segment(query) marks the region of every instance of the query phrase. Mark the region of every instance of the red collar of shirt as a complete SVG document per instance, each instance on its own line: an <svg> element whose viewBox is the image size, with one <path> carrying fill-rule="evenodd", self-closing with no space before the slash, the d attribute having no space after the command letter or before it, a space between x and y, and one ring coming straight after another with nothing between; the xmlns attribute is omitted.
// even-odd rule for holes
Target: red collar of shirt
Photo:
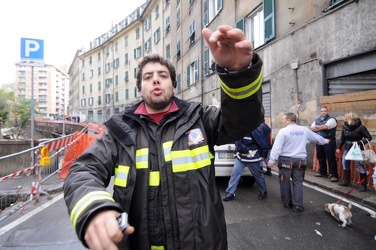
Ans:
<svg viewBox="0 0 376 250"><path fill-rule="evenodd" d="M175 102L173 100L168 111L163 112L154 114L148 114L146 107L144 102L143 101L135 111L134 114L143 115L145 115L151 118L158 124L159 124L164 115L178 110L178 108Z"/></svg>

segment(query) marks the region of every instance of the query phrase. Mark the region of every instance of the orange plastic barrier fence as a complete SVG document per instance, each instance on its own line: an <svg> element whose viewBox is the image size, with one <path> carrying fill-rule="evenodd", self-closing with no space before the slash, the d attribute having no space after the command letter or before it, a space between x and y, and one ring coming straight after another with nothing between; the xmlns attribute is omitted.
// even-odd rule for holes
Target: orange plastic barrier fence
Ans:
<svg viewBox="0 0 376 250"><path fill-rule="evenodd" d="M90 124L89 132L90 131L94 131L94 134L92 134L81 132L76 132L75 140L68 145L66 152L65 152L63 161L62 166L58 174L59 178L64 179L67 177L71 166L78 156L82 154L85 150L93 144L97 137L102 135L105 129L104 126L99 125L95 124Z"/></svg>
<svg viewBox="0 0 376 250"><path fill-rule="evenodd" d="M336 153L337 167L338 175L339 179L343 179L344 173L342 162L342 158L344 150L344 148L342 148L340 154ZM357 172L357 167L355 162L351 161L350 164L350 172L351 170L350 178L351 182L356 182L356 183L360 181L360 176L358 170ZM319 172L319 163L317 159L316 151L316 147L314 150L313 171L318 172ZM366 169L367 173L369 173L373 172L373 167L374 169L375 164L370 164L368 165L364 165L365 169ZM368 176L367 183L368 187L373 185L372 176ZM327 172L329 176L329 167L327 163ZM376 153L376 149L374 145L372 148Z"/></svg>

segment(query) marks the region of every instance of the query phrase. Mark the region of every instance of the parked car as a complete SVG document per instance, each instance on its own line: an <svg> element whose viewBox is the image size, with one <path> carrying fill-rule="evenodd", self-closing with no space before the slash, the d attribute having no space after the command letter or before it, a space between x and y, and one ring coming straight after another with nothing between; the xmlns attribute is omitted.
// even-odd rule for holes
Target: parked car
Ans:
<svg viewBox="0 0 376 250"><path fill-rule="evenodd" d="M215 165L215 173L216 177L231 177L232 170L233 168L236 155L235 144L224 144L226 145L214 146L215 154L214 167ZM242 176L242 180L248 184L252 185L256 182L252 174L247 167L245 167Z"/></svg>

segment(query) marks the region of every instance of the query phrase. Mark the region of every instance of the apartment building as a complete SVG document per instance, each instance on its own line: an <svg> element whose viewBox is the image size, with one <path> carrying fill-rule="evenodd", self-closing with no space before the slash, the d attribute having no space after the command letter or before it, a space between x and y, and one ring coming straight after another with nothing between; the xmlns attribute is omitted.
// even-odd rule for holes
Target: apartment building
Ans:
<svg viewBox="0 0 376 250"><path fill-rule="evenodd" d="M62 119L67 110L66 103L68 103L69 80L68 75L61 70L52 65L47 64L43 67L20 66L20 64L16 64L16 79L14 87L15 97L18 98L22 98L31 99L32 93L32 85L33 83L34 96L34 100L37 105L37 112L34 117L41 117L53 119Z"/></svg>
<svg viewBox="0 0 376 250"><path fill-rule="evenodd" d="M376 41L373 36L376 32L376 6L372 0L277 0L238 0L234 1L212 0L151 0L146 2L106 33L93 40L88 51L77 54L69 72L71 79L74 74L78 74L77 81L71 87L70 110L77 110L89 122L103 123L112 115L141 100L136 87L137 66L144 55L155 53L163 55L175 65L177 73L177 97L191 101L197 101L207 105L219 105L221 97L220 85L217 76L211 68L213 58L201 34L201 30L205 27L215 30L218 25L227 24L243 30L247 38L252 41L256 52L260 54L264 62L263 75L263 103L267 122L272 126L274 136L282 126L280 119L286 111L298 113L300 125L308 126L318 116L321 103L328 105L331 113L341 120L345 111L356 111L373 132L376 132L375 96L376 86ZM72 96L73 91L79 92Z"/></svg>

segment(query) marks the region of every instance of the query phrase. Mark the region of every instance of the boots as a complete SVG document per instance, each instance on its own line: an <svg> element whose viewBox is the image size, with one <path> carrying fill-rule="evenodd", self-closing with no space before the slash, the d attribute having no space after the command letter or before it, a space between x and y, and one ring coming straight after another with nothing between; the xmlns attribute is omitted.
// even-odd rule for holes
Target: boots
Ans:
<svg viewBox="0 0 376 250"><path fill-rule="evenodd" d="M341 186L347 186L345 187L351 186L350 177L350 170L344 170L344 179L341 181L342 182L337 185Z"/></svg>
<svg viewBox="0 0 376 250"><path fill-rule="evenodd" d="M366 172L365 174L360 173L360 181L364 181L360 184L360 186L358 190L360 192L366 192L367 190L367 176Z"/></svg>

